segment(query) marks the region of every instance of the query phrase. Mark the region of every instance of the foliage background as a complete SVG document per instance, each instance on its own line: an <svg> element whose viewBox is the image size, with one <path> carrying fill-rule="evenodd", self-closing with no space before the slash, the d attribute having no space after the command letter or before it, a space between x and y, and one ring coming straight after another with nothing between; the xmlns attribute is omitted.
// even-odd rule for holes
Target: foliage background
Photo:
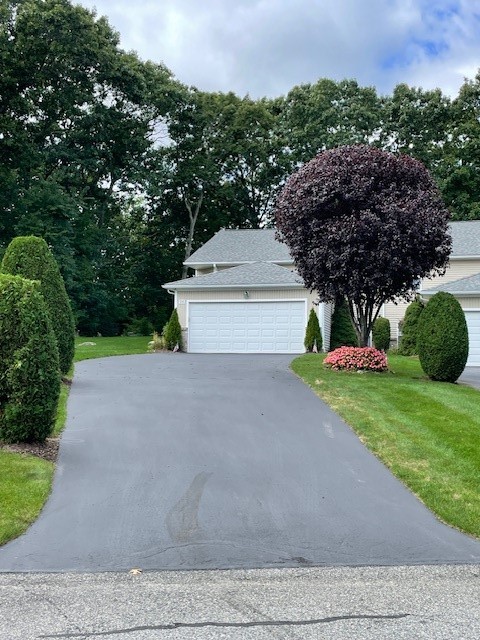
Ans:
<svg viewBox="0 0 480 640"><path fill-rule="evenodd" d="M454 100L437 91L398 85L391 95L379 96L374 87L363 87L353 80L334 81L326 78L293 88L283 97L255 100L230 93L210 93L186 86L165 67L121 50L118 36L105 19L66 0L25 0L1 2L0 16L0 258L13 237L32 234L44 237L59 263L81 334L119 334L130 320L146 317L159 330L171 314L172 301L160 284L182 277L182 260L221 227L256 227L270 224L276 193L292 170L320 151L340 145L371 142L380 148L409 154L425 163L433 175L455 220L480 219L480 157L477 151L480 138L480 75L464 83Z"/></svg>

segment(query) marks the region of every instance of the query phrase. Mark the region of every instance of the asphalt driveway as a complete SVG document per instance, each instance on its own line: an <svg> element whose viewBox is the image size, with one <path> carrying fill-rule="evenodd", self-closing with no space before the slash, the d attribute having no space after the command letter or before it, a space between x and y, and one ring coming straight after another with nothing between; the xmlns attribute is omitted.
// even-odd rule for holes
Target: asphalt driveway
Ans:
<svg viewBox="0 0 480 640"><path fill-rule="evenodd" d="M466 367L459 379L458 382L466 384L476 388L480 390L480 367Z"/></svg>
<svg viewBox="0 0 480 640"><path fill-rule="evenodd" d="M312 565L382 565L480 562L480 543L438 522L363 446L350 429L289 371L289 356L246 356L175 354L154 354L85 361L77 365L69 403L68 423L62 441L53 492L40 518L24 536L0 549L0 571L92 571L142 569L194 569L307 566Z"/></svg>

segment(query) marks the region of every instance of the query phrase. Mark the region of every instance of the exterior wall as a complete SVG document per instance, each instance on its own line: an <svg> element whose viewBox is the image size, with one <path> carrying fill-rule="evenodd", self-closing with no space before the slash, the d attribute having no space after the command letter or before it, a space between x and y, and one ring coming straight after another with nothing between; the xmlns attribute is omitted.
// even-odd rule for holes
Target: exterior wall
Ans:
<svg viewBox="0 0 480 640"><path fill-rule="evenodd" d="M461 307L464 309L472 310L479 309L480 311L480 296L478 297L459 297L457 298L460 303Z"/></svg>
<svg viewBox="0 0 480 640"><path fill-rule="evenodd" d="M431 288L480 273L480 256L478 260L452 259L446 271L445 275L423 280L419 294ZM389 319L391 324L391 337L394 342L398 342L398 324L404 317L408 302L400 301L397 304L391 303L386 303L380 315ZM474 308L473 300L480 300L480 298L465 298L466 302L469 299L473 304L471 307L461 302L463 308Z"/></svg>

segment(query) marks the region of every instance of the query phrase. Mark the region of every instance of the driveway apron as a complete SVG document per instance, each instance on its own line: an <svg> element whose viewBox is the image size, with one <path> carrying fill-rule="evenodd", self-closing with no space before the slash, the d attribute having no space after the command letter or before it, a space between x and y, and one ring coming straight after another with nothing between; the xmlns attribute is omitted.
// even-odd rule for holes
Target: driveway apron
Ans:
<svg viewBox="0 0 480 640"><path fill-rule="evenodd" d="M480 543L439 522L360 442L350 428L289 370L290 356L154 354L90 360L77 364L68 407L68 421L62 440L52 494L38 520L24 535L0 549L0 571L93 571L141 569L187 569L289 567L315 565L395 565L480 562Z"/></svg>

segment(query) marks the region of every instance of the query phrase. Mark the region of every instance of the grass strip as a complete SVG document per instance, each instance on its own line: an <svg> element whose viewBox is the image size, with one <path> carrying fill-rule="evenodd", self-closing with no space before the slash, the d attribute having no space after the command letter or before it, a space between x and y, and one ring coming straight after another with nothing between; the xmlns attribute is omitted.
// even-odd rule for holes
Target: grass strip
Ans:
<svg viewBox="0 0 480 640"><path fill-rule="evenodd" d="M293 360L292 368L315 392L350 425L369 449L443 521L480 538L480 391L461 384L453 384L430 381L424 374L417 359L398 356L389 356L391 371L385 374L336 372L323 366L323 356L319 354L308 354Z"/></svg>
<svg viewBox="0 0 480 640"><path fill-rule="evenodd" d="M50 492L54 469L53 463L31 456L0 450L0 542L2 544L22 534L25 530L38 516Z"/></svg>

